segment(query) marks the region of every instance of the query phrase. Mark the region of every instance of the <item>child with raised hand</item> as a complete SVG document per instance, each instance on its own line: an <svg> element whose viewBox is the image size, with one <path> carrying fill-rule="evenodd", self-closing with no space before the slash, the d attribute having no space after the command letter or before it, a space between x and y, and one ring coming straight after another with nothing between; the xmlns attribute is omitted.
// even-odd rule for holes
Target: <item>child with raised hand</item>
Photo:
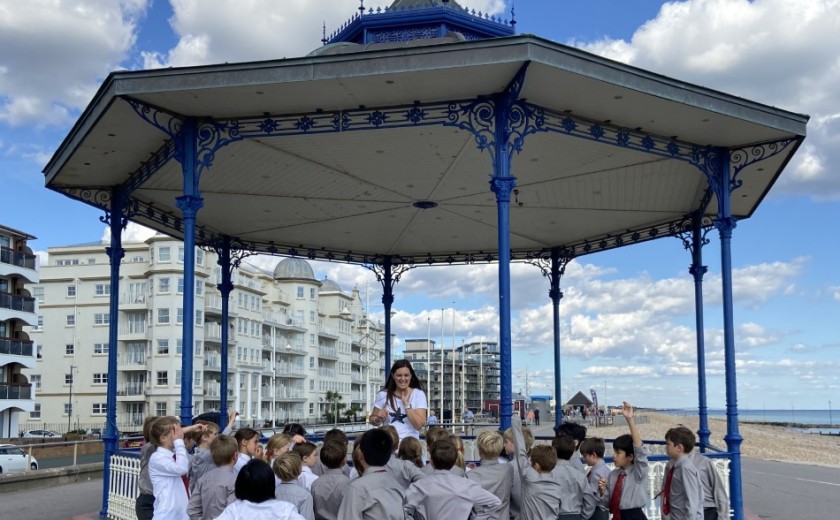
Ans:
<svg viewBox="0 0 840 520"><path fill-rule="evenodd" d="M647 459L647 453L634 419L634 411L632 405L627 402L623 402L622 415L626 418L631 434L625 434L616 438L613 443L613 457L615 468L606 479L602 478L599 482L600 503L608 508L613 517L623 520L648 520L643 510L647 503L648 495L647 491L649 470Z"/></svg>
<svg viewBox="0 0 840 520"><path fill-rule="evenodd" d="M436 442L430 454L431 462L435 470L432 474L412 484L406 492L404 506L406 519L431 520L440 520L472 518L480 518L485 519L501 505L500 499L471 480L460 477L451 471L457 459L457 448L449 440Z"/></svg>
<svg viewBox="0 0 840 520"><path fill-rule="evenodd" d="M516 449L513 439L513 432L512 428L508 428L503 434L504 444L504 452L509 461L513 461L513 482L511 490L510 511L511 518L517 519L520 517L521 491L521 482L519 465L516 462ZM529 454L534 442L534 437L530 428L521 426L522 421L518 419L513 419L519 423L524 440L526 454Z"/></svg>
<svg viewBox="0 0 840 520"><path fill-rule="evenodd" d="M498 454L503 450L504 440L502 436L498 431L490 430L484 430L477 436L476 443L481 464L467 473L467 478L476 482L484 489L492 493L500 499L500 507L488 517L495 520L510 520L510 498L513 479L513 464L499 462Z"/></svg>
<svg viewBox="0 0 840 520"><path fill-rule="evenodd" d="M318 449L316 444L309 442L302 442L304 443L295 444L292 451L300 455L302 462L302 467L301 474L299 478L299 482L307 491L311 491L312 483L320 477L316 476L312 469L318 462Z"/></svg>
<svg viewBox="0 0 840 520"><path fill-rule="evenodd" d="M320 460L324 469L322 475L312 483L311 493L313 498L314 511L317 520L335 520L346 488L351 480L342 469L346 467L347 446L338 440L331 440L324 443L320 451Z"/></svg>
<svg viewBox="0 0 840 520"><path fill-rule="evenodd" d="M533 446L530 451L530 460L525 446L525 442L520 421L512 420L512 431L515 449L515 459L513 463L519 465L519 477L521 481L520 519L527 520L556 519L560 512L560 503L563 498L561 485L553 478L551 473L557 462L557 456L555 450L549 446Z"/></svg>
<svg viewBox="0 0 840 520"><path fill-rule="evenodd" d="M663 489L661 493L662 499L662 513L672 520L699 520L703 518L703 492L699 473L690 456L695 444L695 438L694 433L684 426L668 429L665 435L666 445L666 452L669 457L669 462L666 468Z"/></svg>
<svg viewBox="0 0 840 520"><path fill-rule="evenodd" d="M237 475L234 465L238 459L238 447L236 441L232 436L220 435L210 443L209 450L215 467L201 476L200 482L195 483L191 482L191 490L189 499L188 514L192 520L212 520L219 516L229 504L235 500L235 486Z"/></svg>
<svg viewBox="0 0 840 520"><path fill-rule="evenodd" d="M269 438L264 451L264 455L265 461L271 465L274 459L283 453L289 451L289 448L292 443L292 437L291 435L280 433L282 434L276 434Z"/></svg>
<svg viewBox="0 0 840 520"><path fill-rule="evenodd" d="M403 504L404 500L404 487L396 481L385 466L393 454L394 446L389 434L380 429L371 429L363 434L359 443L359 450L362 455L359 472L360 476L349 483L345 491L338 513L338 520L404 520Z"/></svg>
<svg viewBox="0 0 840 520"><path fill-rule="evenodd" d="M587 481L590 491L597 496L598 494L598 483L602 478L606 479L611 471L603 459L605 454L605 444L602 438L593 437L584 440L579 446L579 450L582 455L585 464L591 468L587 476ZM609 510L604 506L599 504L596 508L589 520L609 520Z"/></svg>
<svg viewBox="0 0 840 520"><path fill-rule="evenodd" d="M238 473L235 483L235 494L236 500L225 508L217 520L305 520L305 518L296 511L294 505L274 498L274 479L272 471L264 461L257 459L252 459Z"/></svg>
<svg viewBox="0 0 840 520"><path fill-rule="evenodd" d="M197 420L194 424L202 424L206 427L203 432L196 432L196 445L191 460L189 477L190 483L190 493L193 493L196 486L203 475L215 467L210 450L211 443L219 436L219 428L217 424L210 421ZM185 446L189 449L185 442Z"/></svg>
<svg viewBox="0 0 840 520"><path fill-rule="evenodd" d="M149 475L152 484L154 496L154 519L167 519L184 520L189 518L187 514L188 502L188 490L189 484L187 478L189 470L189 460L183 439L185 433L203 430L204 425L194 425L182 429L179 420L175 417L162 417L151 424L151 438L157 448L151 455L148 465Z"/></svg>
<svg viewBox="0 0 840 520"><path fill-rule="evenodd" d="M145 443L140 452L140 467L137 486L138 488L138 495L135 501L135 513L138 520L152 520L154 512L154 496L152 484L149 476L148 465L151 456L157 448L151 437L151 425L161 417L155 416L149 416L144 420L143 429L143 435Z"/></svg>
<svg viewBox="0 0 840 520"><path fill-rule="evenodd" d="M314 509L312 496L310 492L300 485L298 479L301 473L302 463L300 455L294 452L286 452L275 459L272 468L276 476L280 479L280 483L275 485L275 495L277 499L292 503L301 515L308 520L314 520Z"/></svg>

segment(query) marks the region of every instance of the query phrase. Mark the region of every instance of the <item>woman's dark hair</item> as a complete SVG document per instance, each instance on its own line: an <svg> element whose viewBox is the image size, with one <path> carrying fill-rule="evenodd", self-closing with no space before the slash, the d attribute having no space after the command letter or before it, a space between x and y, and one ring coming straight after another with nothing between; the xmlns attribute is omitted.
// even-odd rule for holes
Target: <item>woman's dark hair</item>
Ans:
<svg viewBox="0 0 840 520"><path fill-rule="evenodd" d="M295 435L299 435L304 436L306 435L306 431L303 426L297 423L288 423L284 425L282 433L294 436Z"/></svg>
<svg viewBox="0 0 840 520"><path fill-rule="evenodd" d="M252 459L241 468L235 482L235 495L237 499L243 500L255 503L261 503L275 498L275 479L274 474L271 468L266 462L259 459Z"/></svg>
<svg viewBox="0 0 840 520"><path fill-rule="evenodd" d="M393 375L395 371L401 368L406 368L410 371L411 379L409 385L410 388L424 390L422 383L415 372L409 361L405 359L401 359L394 362L389 373L385 388L386 392L386 401L390 404L392 409L396 410L397 408L394 401L394 392L396 389L396 382L394 379Z"/></svg>

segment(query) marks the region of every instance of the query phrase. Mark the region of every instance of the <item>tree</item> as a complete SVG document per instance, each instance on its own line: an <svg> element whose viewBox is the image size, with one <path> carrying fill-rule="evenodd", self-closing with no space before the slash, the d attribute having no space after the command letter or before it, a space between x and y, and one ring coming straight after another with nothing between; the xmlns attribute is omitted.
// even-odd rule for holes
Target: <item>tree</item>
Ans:
<svg viewBox="0 0 840 520"><path fill-rule="evenodd" d="M339 392L327 391L324 398L321 399L328 404L332 404L333 411L325 413L327 420L332 419L335 425L337 424L340 411L346 407L346 403L343 402L343 396Z"/></svg>

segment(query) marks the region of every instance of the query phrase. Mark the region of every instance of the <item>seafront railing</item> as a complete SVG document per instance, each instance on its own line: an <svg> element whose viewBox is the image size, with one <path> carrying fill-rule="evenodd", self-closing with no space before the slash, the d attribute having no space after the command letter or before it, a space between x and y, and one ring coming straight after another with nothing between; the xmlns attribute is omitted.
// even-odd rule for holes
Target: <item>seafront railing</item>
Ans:
<svg viewBox="0 0 840 520"><path fill-rule="evenodd" d="M121 451L111 456L110 483L108 494L108 518L115 520L136 520L134 504L137 494L137 484L140 466L139 461L139 452ZM663 520L660 501L657 497L663 486L667 458L663 441L645 441L649 454L648 505L645 509L648 520ZM714 467L723 480L724 489L729 489L729 461L727 452L705 453L713 462ZM475 437L463 436L465 460L478 462L478 458ZM534 444L550 444L551 437L537 437ZM613 466L611 457L605 459L612 470ZM606 444L611 450L611 440L607 439Z"/></svg>

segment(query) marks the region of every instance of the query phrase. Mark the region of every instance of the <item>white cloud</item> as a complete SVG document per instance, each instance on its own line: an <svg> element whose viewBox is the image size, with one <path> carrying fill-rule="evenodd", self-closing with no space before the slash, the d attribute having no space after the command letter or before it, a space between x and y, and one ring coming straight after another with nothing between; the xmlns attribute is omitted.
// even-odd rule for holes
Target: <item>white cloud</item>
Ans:
<svg viewBox="0 0 840 520"><path fill-rule="evenodd" d="M840 178L832 174L840 164L840 125L836 92L840 91L840 57L835 50L840 47L840 1L836 0L689 0L663 4L656 18L647 22L634 33L631 41L605 39L590 43L571 42L587 50L643 68L789 110L812 115L806 143L779 181L779 192L805 194L820 198L840 198Z"/></svg>
<svg viewBox="0 0 840 520"><path fill-rule="evenodd" d="M121 239L123 243L142 242L155 235L155 231L142 225L133 222L129 222L121 235ZM100 239L102 243L110 243L111 238L110 227L106 225L103 225L103 233Z"/></svg>
<svg viewBox="0 0 840 520"><path fill-rule="evenodd" d="M107 72L116 69L126 58L135 41L138 19L144 15L148 2L141 0L79 0L60 2L53 0L30 0L26 2L15 2L13 7L0 7L0 63L4 64L0 72L0 120L12 126L31 124L38 126L69 124L71 113L85 106Z"/></svg>

